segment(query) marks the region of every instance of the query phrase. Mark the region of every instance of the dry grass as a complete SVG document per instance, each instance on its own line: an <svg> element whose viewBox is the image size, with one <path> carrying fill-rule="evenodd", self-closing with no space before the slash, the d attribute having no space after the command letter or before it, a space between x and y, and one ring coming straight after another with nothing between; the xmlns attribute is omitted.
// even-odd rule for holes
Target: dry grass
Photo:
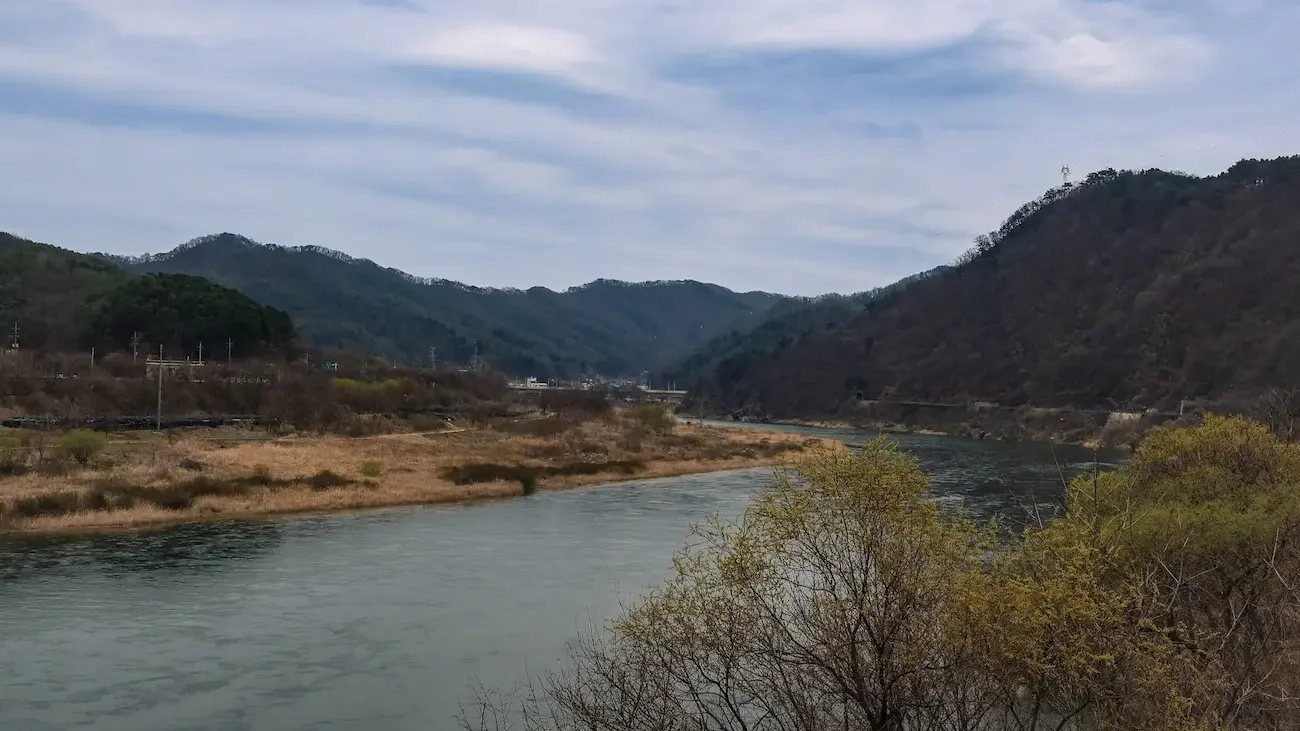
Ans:
<svg viewBox="0 0 1300 731"><path fill-rule="evenodd" d="M193 433L173 442L159 438L117 444L87 468L74 467L58 477L33 471L17 477L0 477L0 532L64 532L131 529L168 523L512 497L536 489L559 489L602 483L768 465L821 443L794 435L706 426L678 426L666 434L651 434L632 421L614 418L569 425L562 429L488 429L438 434L398 434L372 438L292 437L269 441L213 442Z"/></svg>

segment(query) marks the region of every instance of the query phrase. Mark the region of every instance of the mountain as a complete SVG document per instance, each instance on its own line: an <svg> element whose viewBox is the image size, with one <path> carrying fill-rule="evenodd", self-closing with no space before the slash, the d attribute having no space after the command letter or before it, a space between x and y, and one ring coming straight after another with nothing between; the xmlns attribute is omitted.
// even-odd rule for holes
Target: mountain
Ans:
<svg viewBox="0 0 1300 731"><path fill-rule="evenodd" d="M84 322L91 316L90 303L130 278L130 274L114 264L89 256L30 241L0 232L0 335L4 335L0 346L9 347L13 327L17 323L21 345L31 348L68 350L78 348L82 333L75 323Z"/></svg>
<svg viewBox="0 0 1300 731"><path fill-rule="evenodd" d="M786 298L768 310L762 323L753 328L736 330L714 338L689 356L665 369L658 380L683 384L693 384L700 390L703 381L711 381L708 388L716 390L735 382L734 374L743 371L746 367L817 333L831 331L846 324L876 301L897 292L915 282L938 275L949 267L938 267L928 271L912 275L889 285L849 295L831 294L813 298Z"/></svg>
<svg viewBox="0 0 1300 731"><path fill-rule="evenodd" d="M660 368L680 358L718 334L759 323L766 311L782 297L762 292L737 293L718 286L691 281L628 283L603 279L558 293L538 286L527 290L478 288L446 280L424 279L320 247L289 247L261 244L232 233L199 238L165 254L116 261L135 271L190 274L206 278L290 313L303 335L316 346L360 350L413 363L427 363L432 346L441 362L470 362L477 348L484 361L507 374L546 377L584 374L629 375Z"/></svg>
<svg viewBox="0 0 1300 731"><path fill-rule="evenodd" d="M1094 173L1081 183L1055 188L1015 212L997 231L976 239L976 246L952 267L867 303L861 312L829 328L808 328L751 358L724 359L695 381L692 397L699 405L728 410L748 409L785 417L838 414L855 400L885 398L922 401L989 401L1009 405L1145 408L1175 408L1180 398L1244 402L1269 387L1300 385L1300 234L1300 156L1267 161L1246 160L1219 175L1204 178L1156 170Z"/></svg>
<svg viewBox="0 0 1300 731"><path fill-rule="evenodd" d="M126 349L134 333L139 331L142 348L162 345L172 353L189 353L202 341L214 346L231 338L238 342L240 354L258 353L287 346L294 340L294 326L286 313L261 305L241 293L200 278L178 275L137 275L103 258L74 252L0 233L0 320L7 336L17 323L21 348L64 352L97 347L102 352Z"/></svg>

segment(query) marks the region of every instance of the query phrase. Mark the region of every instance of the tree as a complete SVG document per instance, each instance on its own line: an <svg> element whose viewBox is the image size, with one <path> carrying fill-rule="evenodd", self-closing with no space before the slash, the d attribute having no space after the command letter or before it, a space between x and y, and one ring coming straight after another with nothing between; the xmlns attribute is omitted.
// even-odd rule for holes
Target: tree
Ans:
<svg viewBox="0 0 1300 731"><path fill-rule="evenodd" d="M1124 590L1131 623L1145 629L1145 636L1162 638L1166 648L1184 658L1183 681L1192 716L1228 728L1272 729L1300 726L1300 547L1300 447L1285 443L1265 427L1242 418L1211 416L1195 428L1161 428L1148 436L1130 464L1117 472L1079 480L1070 489L1067 518L1045 532L1046 536L1074 534L1074 545L1091 546L1105 556L1105 581Z"/></svg>
<svg viewBox="0 0 1300 731"><path fill-rule="evenodd" d="M712 520L694 530L692 543L675 559L676 576L620 617L607 638L592 633L574 648L572 669L551 675L524 714L528 728L587 729L773 729L908 728L917 723L932 728L967 728L997 697L975 670L971 626L954 603L978 568L978 551L987 537L965 520L942 521L937 506L923 499L928 483L913 459L882 439L869 445L860 456L843 449L797 465L791 474L781 474L736 524Z"/></svg>
<svg viewBox="0 0 1300 731"><path fill-rule="evenodd" d="M927 500L927 481L914 460L881 439L860 452L830 451L781 471L738 521L708 520L674 561L674 577L628 609L604 631L591 631L571 646L570 663L511 695L480 693L476 722L463 719L466 728L582 729L809 731L844 729L910 731L1295 729L1300 571L1295 538L1300 521L1300 452L1244 420L1212 419L1194 429L1160 431L1118 472L1079 478L1069 488L1067 514L1018 538L997 540L997 524L981 527Z"/></svg>
<svg viewBox="0 0 1300 731"><path fill-rule="evenodd" d="M149 274L129 279L105 295L87 329L87 341L108 344L127 343L136 332L141 333L145 342L165 345L180 353L193 352L200 343L207 343L210 351L231 337L245 354L286 348L295 340L294 326L287 314L272 307L262 305L243 294L199 277L168 274Z"/></svg>

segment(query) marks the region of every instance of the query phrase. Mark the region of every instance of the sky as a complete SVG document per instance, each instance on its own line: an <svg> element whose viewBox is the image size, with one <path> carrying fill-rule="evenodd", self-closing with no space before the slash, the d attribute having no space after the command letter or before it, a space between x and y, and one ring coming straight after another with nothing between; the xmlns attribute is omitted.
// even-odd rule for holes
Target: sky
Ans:
<svg viewBox="0 0 1300 731"><path fill-rule="evenodd" d="M135 254L166 251L196 236L228 231L268 243L324 246L421 275L490 286L565 288L601 277L632 280L689 279L801 295L864 290L951 260L1020 205L1060 182L1062 165L1076 178L1106 167L1215 174L1239 159L1300 154L1291 121L1300 117L1299 3L1289 0L199 0L0 0L0 230L77 250Z"/></svg>

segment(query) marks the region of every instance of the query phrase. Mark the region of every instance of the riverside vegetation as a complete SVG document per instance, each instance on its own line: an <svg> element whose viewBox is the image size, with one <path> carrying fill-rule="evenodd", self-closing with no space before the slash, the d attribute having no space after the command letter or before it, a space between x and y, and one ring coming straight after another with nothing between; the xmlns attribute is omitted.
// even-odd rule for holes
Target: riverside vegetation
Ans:
<svg viewBox="0 0 1300 731"><path fill-rule="evenodd" d="M854 453L838 448L808 457L775 478L737 521L711 520L699 526L674 562L674 575L610 623L572 642L570 662L509 694L483 689L461 720L466 729L827 731L845 729L906 731L1295 729L1300 719L1300 449L1244 418L1209 417L1192 428L1161 427L1149 435L1126 466L1112 473L1083 475L1068 486L1064 508L1015 536L927 500L928 481L914 460L883 438Z"/></svg>
<svg viewBox="0 0 1300 731"><path fill-rule="evenodd" d="M47 532L125 528L193 520L509 497L537 490L773 464L820 442L796 436L677 424L663 407L641 406L616 411L604 401L587 399L604 407L592 412L567 408L557 413L481 420L466 427L416 431L406 428L368 429L369 436L302 433L279 436L248 430L197 430L160 436L151 433L103 434L79 429L56 438L44 432L0 430L0 531ZM393 421L393 417L376 416L361 423Z"/></svg>

